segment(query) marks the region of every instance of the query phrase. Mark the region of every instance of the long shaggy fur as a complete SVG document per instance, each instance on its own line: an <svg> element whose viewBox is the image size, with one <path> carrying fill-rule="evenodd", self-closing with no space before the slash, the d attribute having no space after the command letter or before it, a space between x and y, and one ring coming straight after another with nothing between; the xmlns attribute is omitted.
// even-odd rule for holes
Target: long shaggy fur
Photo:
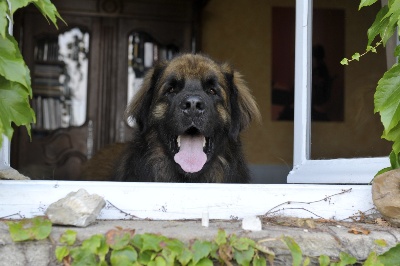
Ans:
<svg viewBox="0 0 400 266"><path fill-rule="evenodd" d="M132 138L122 154L115 169L114 180L119 181L160 182L192 182L201 183L205 182L244 183L249 182L249 174L243 155L239 133L254 119L259 120L260 116L256 103L241 75L227 64L219 64L204 55L183 54L168 62L161 62L149 71L146 75L141 88L129 105L126 112L126 117L133 117L136 122ZM200 171L194 172L185 172L174 160L177 149L176 137L183 134L202 135L207 140L204 149L208 159ZM195 99L196 106L190 105L191 99Z"/></svg>

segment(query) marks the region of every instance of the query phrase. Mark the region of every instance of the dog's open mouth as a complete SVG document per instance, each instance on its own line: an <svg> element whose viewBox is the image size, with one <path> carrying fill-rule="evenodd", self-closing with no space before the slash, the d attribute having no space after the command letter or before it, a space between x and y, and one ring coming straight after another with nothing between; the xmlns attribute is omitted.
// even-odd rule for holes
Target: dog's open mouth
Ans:
<svg viewBox="0 0 400 266"><path fill-rule="evenodd" d="M188 173L194 173L200 171L204 166L207 161L207 156L211 151L211 147L212 147L210 139L201 134L197 128L191 127L183 134L176 137L175 141L176 153L174 157L175 162L180 165L183 170Z"/></svg>

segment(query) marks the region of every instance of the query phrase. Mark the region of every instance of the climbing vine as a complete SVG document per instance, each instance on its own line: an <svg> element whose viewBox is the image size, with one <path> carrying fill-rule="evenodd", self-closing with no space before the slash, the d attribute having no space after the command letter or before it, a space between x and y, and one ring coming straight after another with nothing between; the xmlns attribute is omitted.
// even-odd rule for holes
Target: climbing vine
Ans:
<svg viewBox="0 0 400 266"><path fill-rule="evenodd" d="M96 234L79 243L76 231L68 229L60 237L55 253L57 260L65 265L97 265L101 266L112 265L147 265L151 266L176 265L200 266L217 265L252 265L256 266L274 265L275 253L263 244L269 241L282 241L291 252L293 266L309 265L312 260L322 266L364 265L369 266L400 265L400 243L390 249L384 253L379 255L373 250L364 262L358 261L355 257L343 252L339 253L339 258L333 259L325 255L314 257L304 256L299 246L294 239L288 236L265 240L255 241L249 238L239 237L234 234L228 236L225 231L220 229L214 239L210 241L195 239L187 243L158 234L136 234L134 229L125 229L119 227L110 230L105 234ZM26 219L14 222L8 222L11 238L15 241L41 240L49 237L52 229L52 223L45 217L37 217L32 219ZM382 239L374 241L377 246L387 247L386 241Z"/></svg>

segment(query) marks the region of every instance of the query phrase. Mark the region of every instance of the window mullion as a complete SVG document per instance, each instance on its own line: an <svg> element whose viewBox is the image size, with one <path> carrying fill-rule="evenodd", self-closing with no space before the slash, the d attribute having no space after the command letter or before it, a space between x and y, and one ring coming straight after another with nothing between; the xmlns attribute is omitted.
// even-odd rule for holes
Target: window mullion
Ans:
<svg viewBox="0 0 400 266"><path fill-rule="evenodd" d="M294 140L294 146L293 163L294 167L304 164L308 160L310 159L311 137L311 71L312 71L311 64L312 31L312 0L296 0L296 26L295 61L295 89Z"/></svg>

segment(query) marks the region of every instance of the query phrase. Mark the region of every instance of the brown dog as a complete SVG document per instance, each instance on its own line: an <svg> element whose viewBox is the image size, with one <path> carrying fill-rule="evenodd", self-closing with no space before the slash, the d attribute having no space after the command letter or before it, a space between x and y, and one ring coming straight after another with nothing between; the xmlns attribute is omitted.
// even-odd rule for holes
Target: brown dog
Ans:
<svg viewBox="0 0 400 266"><path fill-rule="evenodd" d="M114 177L115 181L170 182L214 182L245 183L249 182L249 173L243 156L239 134L242 130L248 126L252 118L260 119L260 115L255 101L238 72L233 70L226 64L219 64L204 55L183 54L168 62L162 62L149 71L145 77L142 87L128 107L127 116L135 117L136 125L131 142L126 147L116 166Z"/></svg>

